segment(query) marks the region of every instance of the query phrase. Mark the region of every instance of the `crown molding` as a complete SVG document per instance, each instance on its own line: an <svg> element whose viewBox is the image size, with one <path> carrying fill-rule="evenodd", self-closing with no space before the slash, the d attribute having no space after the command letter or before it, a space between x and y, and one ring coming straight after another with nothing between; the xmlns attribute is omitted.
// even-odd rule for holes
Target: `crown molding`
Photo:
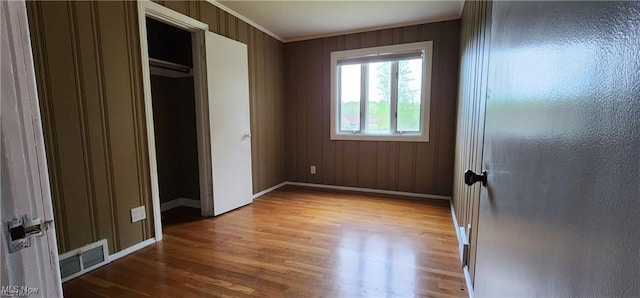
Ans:
<svg viewBox="0 0 640 298"><path fill-rule="evenodd" d="M283 38L267 29L263 27L251 20L245 17L239 13L229 8L215 0L205 0L209 3L223 10L241 20L258 29L283 43L286 42Z"/></svg>

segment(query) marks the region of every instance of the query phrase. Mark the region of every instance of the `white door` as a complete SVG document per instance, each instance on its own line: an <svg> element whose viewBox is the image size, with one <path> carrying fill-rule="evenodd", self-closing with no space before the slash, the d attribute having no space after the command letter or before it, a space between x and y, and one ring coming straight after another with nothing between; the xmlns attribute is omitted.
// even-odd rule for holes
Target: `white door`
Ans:
<svg viewBox="0 0 640 298"><path fill-rule="evenodd" d="M253 194L252 185L251 146L249 96L248 62L247 45L210 32L206 32L206 49L209 108L213 173L214 215L218 215L251 203Z"/></svg>
<svg viewBox="0 0 640 298"><path fill-rule="evenodd" d="M0 250L0 296L61 297L62 292L48 176L43 140L28 27L25 3L2 1L0 5L0 33L1 37L0 60L1 103L0 108L1 127L0 144L0 217L1 221Z"/></svg>

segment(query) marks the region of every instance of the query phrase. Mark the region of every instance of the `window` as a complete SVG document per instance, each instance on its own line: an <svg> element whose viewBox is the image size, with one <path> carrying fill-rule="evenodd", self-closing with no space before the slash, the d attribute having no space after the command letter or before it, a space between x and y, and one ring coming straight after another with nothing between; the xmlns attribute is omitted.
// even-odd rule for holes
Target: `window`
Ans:
<svg viewBox="0 0 640 298"><path fill-rule="evenodd" d="M429 113L432 55L432 41L334 52L331 55L331 101L331 140L413 141L428 142Z"/></svg>

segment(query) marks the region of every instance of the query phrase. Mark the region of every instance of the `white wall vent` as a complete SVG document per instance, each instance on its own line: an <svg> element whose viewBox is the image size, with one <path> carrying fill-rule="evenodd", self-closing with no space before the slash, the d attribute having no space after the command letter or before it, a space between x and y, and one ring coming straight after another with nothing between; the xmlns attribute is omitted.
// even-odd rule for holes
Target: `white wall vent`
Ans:
<svg viewBox="0 0 640 298"><path fill-rule="evenodd" d="M75 250L70 251L59 256L59 259L62 282L65 282L78 276L109 263L108 245L106 239L103 239Z"/></svg>

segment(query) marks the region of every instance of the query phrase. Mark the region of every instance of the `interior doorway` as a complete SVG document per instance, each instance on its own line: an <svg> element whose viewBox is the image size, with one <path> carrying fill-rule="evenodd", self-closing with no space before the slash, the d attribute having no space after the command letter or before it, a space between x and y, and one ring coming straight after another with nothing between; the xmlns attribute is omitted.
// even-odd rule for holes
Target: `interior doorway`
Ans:
<svg viewBox="0 0 640 298"><path fill-rule="evenodd" d="M164 214L173 217L182 215L172 209L190 207L200 211L198 216L213 216L213 201L210 139L209 130L208 101L204 55L204 34L208 29L207 25L154 3L142 1L138 5L138 10L145 102L145 110L152 194L155 237L156 241L162 240L162 222L173 222L174 218L162 218L162 211L173 211Z"/></svg>
<svg viewBox="0 0 640 298"><path fill-rule="evenodd" d="M154 75L170 73L175 76L188 76L190 62L192 66L193 86L197 151L197 166L201 216L212 216L231 211L251 203L253 199L250 116L248 48L246 44L208 31L208 25L152 2L140 1L138 5L138 18L139 22L146 126L155 234L155 240L159 242L162 238L161 199L159 167L162 157L157 155L164 149L156 150L156 134L154 116L154 102L152 90L152 67ZM191 60L183 57L167 61L149 56L147 18L155 20L190 34L190 43L188 37L177 37L185 39L182 43L191 45ZM176 110L167 112L170 122L166 126L176 126ZM166 35L161 35L160 47L174 47L173 42L165 39ZM188 57L189 48L182 48L183 56ZM179 198L176 203L189 202L189 198ZM185 108L187 114L193 114L193 108ZM180 97L184 97L188 91L177 92ZM189 79L184 79L182 83L190 85ZM175 199L169 195L165 202ZM177 35L185 35L184 32L177 31ZM158 89L166 89L164 85ZM170 155L172 159L177 157ZM172 178L161 178L167 180Z"/></svg>
<svg viewBox="0 0 640 298"><path fill-rule="evenodd" d="M146 22L151 87L158 181L163 225L184 221L186 217L191 218L201 214L196 120L195 99L195 89L193 77L192 37L190 32L181 29L151 18L147 17Z"/></svg>

